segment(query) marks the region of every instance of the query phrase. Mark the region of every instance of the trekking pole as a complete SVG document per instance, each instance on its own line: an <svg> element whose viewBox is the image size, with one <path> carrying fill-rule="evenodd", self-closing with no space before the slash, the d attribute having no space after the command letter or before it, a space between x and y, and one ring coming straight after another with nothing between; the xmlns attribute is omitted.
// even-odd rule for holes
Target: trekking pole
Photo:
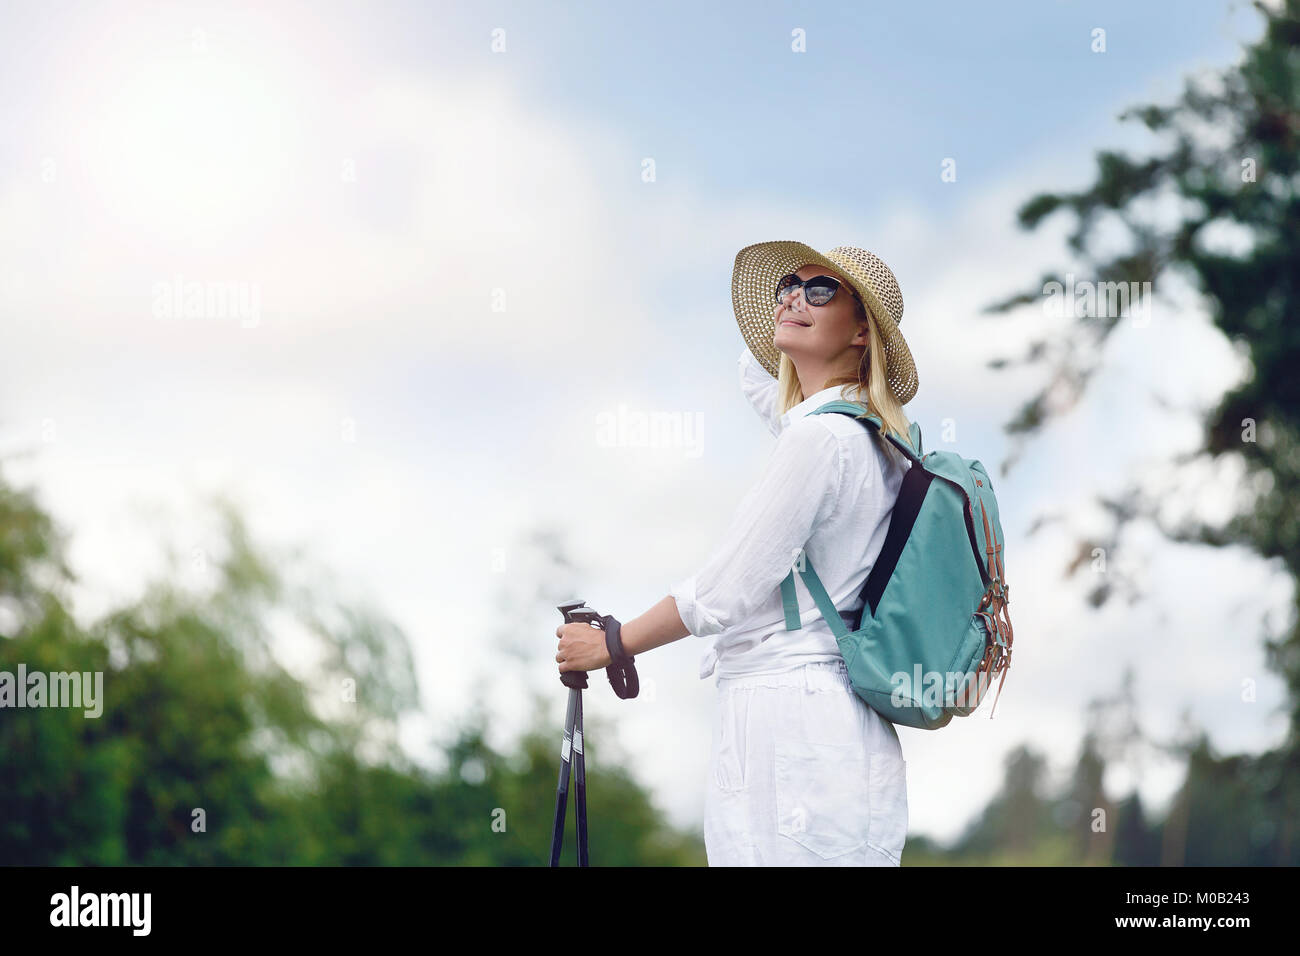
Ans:
<svg viewBox="0 0 1300 956"><path fill-rule="evenodd" d="M567 707L552 838L550 866L557 867L562 849L571 765L575 781L575 810L578 844L578 866L589 866L588 853L585 762L583 736L583 712L581 691L587 687L587 672L574 670L561 673L561 682L570 689ZM624 653L618 636L620 623L610 615L601 616L578 599L558 606L566 623L584 622L606 631L607 648L612 645L611 657L618 657L606 669L612 686L619 697L624 699L635 697L639 691L639 682L633 662L634 658Z"/></svg>

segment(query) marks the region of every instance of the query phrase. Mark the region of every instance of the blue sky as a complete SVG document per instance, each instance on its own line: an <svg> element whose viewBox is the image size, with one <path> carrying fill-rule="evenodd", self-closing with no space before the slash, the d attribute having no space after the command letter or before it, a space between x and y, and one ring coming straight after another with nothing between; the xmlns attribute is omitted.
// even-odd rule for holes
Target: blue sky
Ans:
<svg viewBox="0 0 1300 956"><path fill-rule="evenodd" d="M404 737L417 753L478 699L491 707L500 744L522 725L521 686L550 691L554 603L510 591L537 577L626 621L705 561L772 442L738 392L729 284L733 254L747 243L781 238L873 248L898 274L922 388L907 410L933 447L947 421L957 450L988 465L1002 501L1019 652L994 718L903 735L913 832L951 837L998 785L1000 755L1027 739L1068 770L1089 697L1115 689L1123 663L1135 665L1152 730L1170 731L1186 705L1226 749L1263 749L1279 735L1280 684L1264 673L1255 633L1232 630L1238 606L1283 607L1287 590L1246 556L1173 549L1138 531L1114 559L1152 587L1153 606L1085 611L1086 581L1062 581L1070 535L1025 535L1037 513L1063 510L1077 530L1098 519L1090 498L1196 441L1195 419L1156 407L1149 393L1205 405L1241 371L1192 294L1173 290L1149 327L1118 331L1093 395L1032 447L1005 480L994 471L1008 451L999 427L1033 390L1034 375L987 373L983 360L1018 350L1048 320L1033 311L991 319L980 308L1064 264L1060 223L1028 236L1014 229L1014 209L1037 190L1085 184L1097 148L1150 142L1114 119L1125 106L1175 96L1185 75L1231 63L1259 27L1247 4L1018 2L987 10L967 4L295 4L43 5L5 10L0 51L0 315L8 344L0 359L0 448L37 452L12 464L74 532L82 614L134 593L159 562L159 539L201 550L212 532L197 506L204 492L232 491L266 540L300 545L389 610L413 638L427 713ZM638 661L654 693L634 706L590 695L643 780L678 823L699 822L713 688L695 677L701 645L691 637ZM158 284L178 275L197 283L238 282L258 293L255 322L217 315L186 321L150 314ZM594 423L623 403L635 412L701 416L702 449L601 446ZM492 630L537 633L536 668L483 686L462 679L496 664ZM558 576L523 542L534 526L566 526L578 574ZM1196 617L1180 609L1179 594L1214 583L1223 605ZM1237 501L1229 476L1200 482L1210 512ZM1157 805L1176 780L1176 768L1155 766L1140 783ZM1259 680L1260 704L1241 704L1242 679ZM806 31L807 53L791 52L793 29ZM940 180L944 159L957 160L957 182ZM1106 29L1106 52L1090 51L1095 27ZM1224 629L1237 639L1227 666L1221 655Z"/></svg>

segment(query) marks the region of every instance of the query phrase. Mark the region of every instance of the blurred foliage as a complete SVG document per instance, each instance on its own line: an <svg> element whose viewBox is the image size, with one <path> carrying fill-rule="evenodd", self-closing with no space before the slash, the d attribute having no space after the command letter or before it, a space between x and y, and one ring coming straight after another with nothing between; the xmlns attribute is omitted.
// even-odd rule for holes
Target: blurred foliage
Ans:
<svg viewBox="0 0 1300 956"><path fill-rule="evenodd" d="M1093 702L1072 775L1058 789L1048 786L1046 757L1023 745L1005 757L1003 784L984 809L951 844L940 846L927 839L910 838L904 850L903 865L1079 865L1146 866L1299 865L1300 857L1300 771L1293 751L1279 750L1255 756L1215 755L1203 730L1189 727L1174 741L1151 740L1135 720L1132 672L1126 672L1115 696ZM1135 790L1116 799L1102 783L1108 767L1124 768L1139 781L1147 758L1159 754L1176 759L1186 767L1181 785L1162 819L1150 815Z"/></svg>
<svg viewBox="0 0 1300 956"><path fill-rule="evenodd" d="M454 733L443 772L435 773L413 764L395 743L396 720L419 705L409 645L401 630L375 612L341 605L320 594L285 582L275 564L256 551L234 510L222 505L226 546L206 594L157 582L139 599L82 629L67 611L68 574L56 528L30 494L15 492L0 480L0 594L10 626L0 642L0 671L102 672L105 703L98 719L75 707L0 709L0 864L289 865L536 865L548 862L561 727L544 724L539 700L536 727L512 753L497 753L484 743L486 714L471 714ZM705 861L699 836L674 832L623 767L603 764L599 724L588 729L588 813L593 822L591 860L598 865L702 865ZM317 665L307 677L293 675L277 662L271 623L289 613L315 641ZM571 797L565 866L576 858Z"/></svg>
<svg viewBox="0 0 1300 956"><path fill-rule="evenodd" d="M1263 20L1263 33L1231 68L1187 82L1176 103L1129 108L1120 119L1139 121L1163 143L1151 156L1135 157L1107 150L1098 154L1095 180L1080 191L1044 194L1029 199L1019 210L1020 225L1031 230L1058 212L1072 217L1071 250L1099 282L1149 282L1160 296L1162 279L1179 276L1201 295L1213 325L1249 364L1244 378L1221 397L1205 419L1199 447L1173 461L1175 473L1202 474L1192 468L1229 458L1243 466L1236 512L1228 521L1211 524L1191 516L1173 524L1160 514L1169 490L1148 491L1140 479L1101 501L1111 522L1108 532L1080 543L1066 575L1084 566L1096 547L1113 553L1129 523L1142 518L1173 541L1203 546L1244 548L1282 568L1293 584L1287 622L1279 628L1259 621L1268 666L1281 675L1286 687L1287 735L1278 752L1219 764L1202 751L1192 753L1191 771L1215 779L1230 765L1246 776L1239 798L1297 817L1295 773L1300 741L1300 585L1300 441L1300 289L1300 0L1284 0L1272 5L1253 4ZM1059 342L1035 341L1019 362L1048 365L1047 381L1007 427L1021 442L1079 401L1105 357L1106 342L1126 316L1122 313L1078 317ZM1242 858L1254 857L1257 841L1293 840L1289 822L1234 813L1219 820L1225 834L1242 819L1258 824L1258 832L1234 834ZM1139 595L1122 573L1103 574L1089 599L1095 607L1122 593L1134 602ZM1037 286L988 307L996 313L1041 300L1047 283L1061 278L1047 274ZM1266 798L1253 785L1270 780L1274 790ZM1246 640L1253 618L1229 637ZM1201 851L1188 842L1188 859ZM1197 825L1195 806L1188 827Z"/></svg>
<svg viewBox="0 0 1300 956"><path fill-rule="evenodd" d="M1240 545L1267 559L1277 559L1293 581L1300 581L1300 379L1292 373L1300 363L1300 132L1300 0L1282 0L1274 9L1255 2L1265 30L1234 67L1186 83L1182 96L1172 105L1145 104L1123 112L1121 120L1137 120L1166 142L1155 156L1134 157L1111 151L1098 152L1096 181L1079 191L1037 195L1021 205L1020 224L1031 230L1058 212L1074 217L1069 246L1098 282L1149 282L1159 296L1162 278L1177 274L1201 293L1213 324L1249 363L1248 375L1221 398L1205 422L1201 447L1175 461L1177 467L1231 455L1244 465L1242 509L1222 526L1189 519L1173 526L1159 514L1166 492L1149 493L1139 481L1100 502L1110 517L1111 531L1081 543L1067 575L1084 566L1096 547L1112 553L1130 521L1145 519L1174 541L1213 546ZM1049 365L1047 380L1007 427L1021 442L1079 401L1104 358L1106 341L1126 316L1101 311L1075 320L1060 342L1035 341L1019 360L997 359L995 365ZM1300 590L1297 586L1284 633L1263 635L1269 663L1286 681L1290 705L1288 748L1300 746ZM1095 607L1124 592L1132 603L1138 596L1120 573L1109 571L1089 598ZM1034 287L988 307L994 313L1042 300L1045 285L1062 277L1048 274ZM1224 251L1224 230L1233 237L1233 251Z"/></svg>
<svg viewBox="0 0 1300 956"><path fill-rule="evenodd" d="M1067 787L1056 793L1044 793L1044 757L1022 746L1007 757L1003 786L980 815L955 842L941 846L923 837L910 837L903 855L903 865L1291 866L1300 865L1300 830L1296 808L1300 799L1300 772L1285 752L1271 752L1258 756L1216 756L1202 734L1190 748L1185 779L1164 819L1153 819L1144 809L1136 792L1116 801L1100 789ZM1086 740L1080 753L1076 783L1095 780L1093 775L1100 767Z"/></svg>

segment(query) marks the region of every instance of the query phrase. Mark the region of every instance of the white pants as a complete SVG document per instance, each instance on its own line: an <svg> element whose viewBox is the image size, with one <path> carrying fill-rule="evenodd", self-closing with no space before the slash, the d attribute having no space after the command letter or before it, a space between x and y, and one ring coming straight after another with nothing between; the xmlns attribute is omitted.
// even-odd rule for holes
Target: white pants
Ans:
<svg viewBox="0 0 1300 956"><path fill-rule="evenodd" d="M709 866L787 865L846 866L899 866L907 829L906 765L895 728L852 691L843 660L805 665L785 673L719 679L703 826Z"/></svg>

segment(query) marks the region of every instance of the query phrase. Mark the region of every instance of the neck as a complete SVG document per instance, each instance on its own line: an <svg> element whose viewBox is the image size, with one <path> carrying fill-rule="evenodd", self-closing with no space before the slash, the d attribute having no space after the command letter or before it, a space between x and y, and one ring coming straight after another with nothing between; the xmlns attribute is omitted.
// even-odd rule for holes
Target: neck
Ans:
<svg viewBox="0 0 1300 956"><path fill-rule="evenodd" d="M856 363L860 357L859 353L850 351L849 361L842 355L830 360L809 356L791 358L796 370L802 394L805 399L827 387L827 383L835 379L855 376L857 368Z"/></svg>

